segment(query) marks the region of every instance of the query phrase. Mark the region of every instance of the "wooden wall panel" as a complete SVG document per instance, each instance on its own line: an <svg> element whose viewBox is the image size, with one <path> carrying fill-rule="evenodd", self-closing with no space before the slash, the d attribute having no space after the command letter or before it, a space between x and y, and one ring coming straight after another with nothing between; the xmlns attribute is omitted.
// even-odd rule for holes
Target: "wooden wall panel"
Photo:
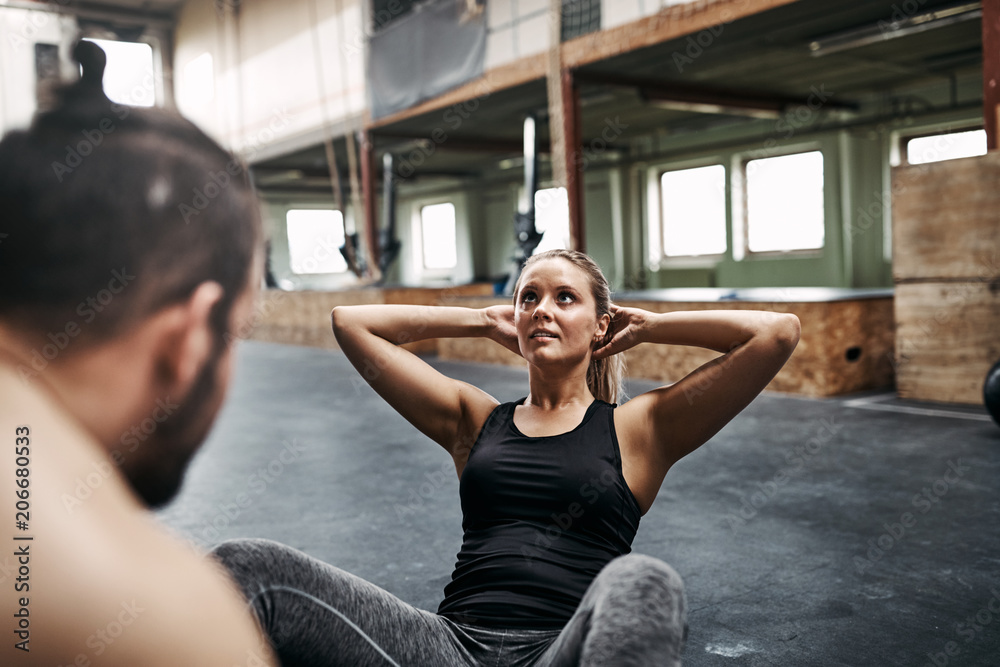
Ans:
<svg viewBox="0 0 1000 667"><path fill-rule="evenodd" d="M898 390L901 397L922 400L982 404L982 386L987 369L1000 357L1000 190L1000 153L993 152L983 156L893 169L892 185L894 278L896 282L895 317L898 326L895 358Z"/></svg>
<svg viewBox="0 0 1000 667"><path fill-rule="evenodd" d="M287 292L279 290L269 290L263 294L256 312L257 318L256 327L250 335L251 340L334 349L339 349L331 328L330 312L336 305L353 305L382 302L382 295L378 289L359 289L332 292L312 291Z"/></svg>
<svg viewBox="0 0 1000 667"><path fill-rule="evenodd" d="M306 291L286 292L279 290L269 290L264 293L254 315L255 329L247 335L254 340L335 349L339 349L331 328L330 312L336 305L349 305L391 303L422 305L451 304L467 296L492 294L492 284L481 283L447 288L425 288L403 287L381 288L376 287L331 291ZM406 344L406 348L417 353L433 353L437 351L436 341L429 340Z"/></svg>
<svg viewBox="0 0 1000 667"><path fill-rule="evenodd" d="M696 302L622 301L622 305L660 312L682 310L749 309L796 313L802 324L802 338L793 356L768 388L774 391L811 396L830 396L892 385L893 311L892 298L870 298L844 301L759 303L753 302ZM454 305L477 308L509 303L509 299L482 296L491 292L489 284L447 289L401 288L344 290L335 292L267 292L258 309L258 325L251 337L256 340L338 349L330 327L329 312L334 306L367 303L406 303L426 305ZM629 376L671 383L679 380L699 366L717 356L714 352L692 347L642 344L625 353ZM525 360L488 339L464 338L417 342L405 346L417 353L437 353L441 359L525 366ZM847 355L855 347L857 354Z"/></svg>
<svg viewBox="0 0 1000 667"><path fill-rule="evenodd" d="M992 280L1000 275L1000 153L991 153L985 156L895 168L892 175L893 274L897 282L920 280Z"/></svg>
<svg viewBox="0 0 1000 667"><path fill-rule="evenodd" d="M897 319L896 364L897 384L900 397L922 400L976 404L982 404L982 387L987 371L1000 357L1000 291L984 282L970 283L925 283L903 284L896 287Z"/></svg>
<svg viewBox="0 0 1000 667"><path fill-rule="evenodd" d="M783 302L779 303L622 301L620 305L642 308L653 312L746 309L792 312L799 316L802 326L802 336L798 347L784 368L767 388L773 391L811 396L830 396L889 386L893 383L893 309L891 297L827 302ZM692 347L642 344L626 352L627 373L633 377L672 383L679 380L702 364L716 357L714 352ZM520 357L485 339L451 339L439 341L438 350L442 359L525 365ZM507 300L479 299L467 301L470 307L482 307ZM855 347L858 356L847 355Z"/></svg>

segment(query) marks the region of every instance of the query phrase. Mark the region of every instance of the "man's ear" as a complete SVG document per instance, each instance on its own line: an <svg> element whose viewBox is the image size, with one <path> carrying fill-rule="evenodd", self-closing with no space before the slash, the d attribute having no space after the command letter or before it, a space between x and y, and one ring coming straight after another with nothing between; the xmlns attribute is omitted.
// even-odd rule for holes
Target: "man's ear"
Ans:
<svg viewBox="0 0 1000 667"><path fill-rule="evenodd" d="M200 284L185 301L168 306L155 316L154 347L156 379L163 387L165 395L185 396L212 354L215 336L211 321L212 310L222 297L225 290L215 281L207 281Z"/></svg>

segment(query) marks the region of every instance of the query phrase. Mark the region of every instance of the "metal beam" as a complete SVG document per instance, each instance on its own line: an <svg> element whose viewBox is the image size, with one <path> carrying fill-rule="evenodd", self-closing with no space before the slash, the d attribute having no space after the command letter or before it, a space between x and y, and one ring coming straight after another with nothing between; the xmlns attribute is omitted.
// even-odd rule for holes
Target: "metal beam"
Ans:
<svg viewBox="0 0 1000 667"><path fill-rule="evenodd" d="M578 71L574 73L578 82L638 89L647 99L685 104L695 107L699 106L773 114L779 114L787 108L809 104L810 100L809 96L801 97L730 89L599 72ZM857 104L827 99L822 103L825 109L858 110Z"/></svg>
<svg viewBox="0 0 1000 667"><path fill-rule="evenodd" d="M984 124L987 136L987 149L991 151L998 149L998 111L1000 111L1000 0L982 0L982 35L983 101Z"/></svg>
<svg viewBox="0 0 1000 667"><path fill-rule="evenodd" d="M364 232L368 253L368 265L371 271L377 271L379 264L379 252L376 209L374 147L372 143L370 133L363 131L362 136L360 156L360 168L362 180Z"/></svg>
<svg viewBox="0 0 1000 667"><path fill-rule="evenodd" d="M580 115L580 102L579 89L574 80L574 74L570 69L564 68L561 73L561 83L563 90L563 117L566 148L565 153L566 183L569 213L571 249L586 253L585 222L583 188L584 173L582 155L582 125Z"/></svg>
<svg viewBox="0 0 1000 667"><path fill-rule="evenodd" d="M439 143L427 135L413 135L401 133L385 132L378 132L373 135L377 139L389 139L400 142L419 141L433 146L435 150L462 152L488 153L521 154L523 147L522 142L517 140L503 140L483 138L470 138L448 137Z"/></svg>

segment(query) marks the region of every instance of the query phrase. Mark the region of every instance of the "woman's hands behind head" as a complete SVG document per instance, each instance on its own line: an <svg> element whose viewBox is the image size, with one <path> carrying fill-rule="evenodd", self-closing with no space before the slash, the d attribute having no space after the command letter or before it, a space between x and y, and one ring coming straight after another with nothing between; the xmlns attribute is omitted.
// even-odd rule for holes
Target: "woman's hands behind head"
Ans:
<svg viewBox="0 0 1000 667"><path fill-rule="evenodd" d="M592 359L602 359L624 351L643 341L642 335L645 329L649 312L640 309L621 307L611 303L611 322L603 343L599 344L594 350Z"/></svg>
<svg viewBox="0 0 1000 667"><path fill-rule="evenodd" d="M485 308L484 311L490 324L487 336L492 340L515 353L521 356L516 328L514 322L514 307L510 305L498 305Z"/></svg>

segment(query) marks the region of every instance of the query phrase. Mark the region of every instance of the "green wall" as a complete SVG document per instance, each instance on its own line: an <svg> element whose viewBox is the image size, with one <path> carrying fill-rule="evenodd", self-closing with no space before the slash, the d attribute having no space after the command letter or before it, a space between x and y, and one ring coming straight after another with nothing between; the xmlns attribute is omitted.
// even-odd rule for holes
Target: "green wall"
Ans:
<svg viewBox="0 0 1000 667"><path fill-rule="evenodd" d="M773 121L746 122L704 131L628 138L628 160L612 154L606 163L591 164L584 175L586 240L587 251L601 264L616 290L646 287L736 287L779 286L883 287L892 286L889 218L890 164L900 132L913 134L962 128L979 121L977 106L968 103L960 109L934 114L900 116L890 121L870 124L855 123L832 129L821 129L829 118L776 136ZM648 182L665 166L711 158L726 166L730 176L742 160L818 148L824 155L825 246L818 252L734 258L732 251L732 205L726 206L730 248L722 259L656 267L649 266L646 243ZM402 248L400 260L387 277L389 282L415 285L495 279L508 271L515 247L512 222L520 186L520 171L486 165L482 178L442 181L427 179L400 185L396 200ZM428 279L414 269L410 241L413 213L421 204L439 200L454 201L458 220L458 266L451 277ZM296 204L292 198L268 196L267 209L276 252L285 254L273 262L277 273L287 276L287 244L284 240L283 208ZM330 289L350 282L350 277L297 276L294 283L301 288ZM546 186L546 164L542 164L542 187ZM310 205L323 203L313 198Z"/></svg>

